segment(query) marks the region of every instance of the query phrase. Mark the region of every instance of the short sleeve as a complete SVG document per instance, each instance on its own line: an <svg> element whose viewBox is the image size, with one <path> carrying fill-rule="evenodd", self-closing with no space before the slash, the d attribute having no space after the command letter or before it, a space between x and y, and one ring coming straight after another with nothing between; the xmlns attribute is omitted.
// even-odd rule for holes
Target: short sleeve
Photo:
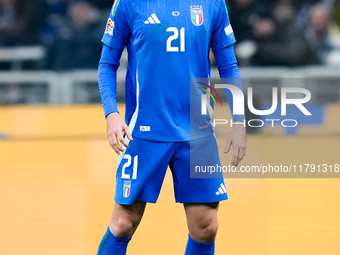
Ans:
<svg viewBox="0 0 340 255"><path fill-rule="evenodd" d="M217 51L224 48L229 46L236 42L233 30L229 19L228 10L226 4L224 0L216 0L216 4L214 12L215 22L213 25L213 29L211 38L210 45L213 51Z"/></svg>
<svg viewBox="0 0 340 255"><path fill-rule="evenodd" d="M102 42L110 47L120 51L122 51L127 43L130 32L127 8L127 0L115 0L109 17L106 26L104 34L102 38Z"/></svg>

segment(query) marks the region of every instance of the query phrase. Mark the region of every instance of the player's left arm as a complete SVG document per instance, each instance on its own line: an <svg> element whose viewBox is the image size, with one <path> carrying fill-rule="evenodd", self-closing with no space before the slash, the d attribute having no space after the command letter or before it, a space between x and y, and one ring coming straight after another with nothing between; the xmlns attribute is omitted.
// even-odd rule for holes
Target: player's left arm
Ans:
<svg viewBox="0 0 340 255"><path fill-rule="evenodd" d="M247 142L246 135L246 129L243 125L243 121L238 123L234 123L234 124L231 130L228 135L227 142L226 146L224 150L224 153L228 153L230 151L231 145L233 148L233 155L231 163L232 166L238 166L241 160L245 157L246 153ZM239 125L234 125L237 124Z"/></svg>
<svg viewBox="0 0 340 255"><path fill-rule="evenodd" d="M229 106L233 116L233 126L231 130L228 135L227 144L225 148L224 153L228 153L233 146L233 155L231 165L237 166L244 157L246 153L246 149L247 143L246 137L245 116L243 115L233 115L233 99L232 95L229 90L225 90ZM242 86L241 77L239 69L232 45L229 46L214 52L215 57L220 76L223 79L227 79L232 82L232 84L236 86L242 90Z"/></svg>
<svg viewBox="0 0 340 255"><path fill-rule="evenodd" d="M210 44L215 56L221 79L225 80L238 87L242 90L242 86L241 77L233 48L233 45L236 41L232 27L230 23L228 11L225 0L215 0L213 26ZM233 147L233 156L231 164L236 167L246 154L246 129L244 123L245 119L245 115L233 115L233 121L234 123L232 129L228 135L227 144L224 151L225 153L229 152L231 147ZM229 90L225 90L226 95L231 112L233 113L233 98L231 93Z"/></svg>

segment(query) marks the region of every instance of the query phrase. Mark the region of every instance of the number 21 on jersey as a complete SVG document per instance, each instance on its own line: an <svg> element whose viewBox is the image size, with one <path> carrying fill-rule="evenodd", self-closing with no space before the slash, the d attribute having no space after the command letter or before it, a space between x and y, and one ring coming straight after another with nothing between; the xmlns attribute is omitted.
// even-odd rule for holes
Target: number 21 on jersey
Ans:
<svg viewBox="0 0 340 255"><path fill-rule="evenodd" d="M178 30L178 28L174 27L171 27L167 28L166 32L171 32L174 34L170 36L169 37L167 40L166 47L166 51L169 52L185 52L185 29L184 27L180 29L180 33ZM174 46L172 46L172 42L178 39L179 36L180 43L180 47Z"/></svg>

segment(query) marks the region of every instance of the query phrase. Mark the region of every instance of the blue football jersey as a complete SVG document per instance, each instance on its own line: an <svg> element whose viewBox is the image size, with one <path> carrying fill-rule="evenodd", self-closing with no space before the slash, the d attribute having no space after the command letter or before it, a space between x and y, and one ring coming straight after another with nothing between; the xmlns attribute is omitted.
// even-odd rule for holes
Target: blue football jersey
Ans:
<svg viewBox="0 0 340 255"><path fill-rule="evenodd" d="M192 140L205 137L213 133L209 115L200 115L200 109L201 91L189 89L196 85L191 82L191 78L210 78L209 47L215 51L227 47L236 41L229 20L227 8L224 0L115 0L105 31L102 42L110 47L122 51L127 45L128 55L128 65L126 79L126 121L132 131L132 135L146 140L171 142ZM197 124L189 114L196 114L191 109L197 109Z"/></svg>

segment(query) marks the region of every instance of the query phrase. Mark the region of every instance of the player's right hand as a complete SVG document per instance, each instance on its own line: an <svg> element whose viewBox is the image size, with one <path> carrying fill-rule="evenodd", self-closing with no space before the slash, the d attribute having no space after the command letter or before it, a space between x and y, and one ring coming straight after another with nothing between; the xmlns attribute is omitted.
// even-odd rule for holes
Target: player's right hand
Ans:
<svg viewBox="0 0 340 255"><path fill-rule="evenodd" d="M121 117L118 112L114 112L109 114L106 118L107 122L107 134L109 143L114 150L117 154L124 151L123 147L121 146L124 145L127 149L128 145L128 144L123 135L125 133L126 137L130 140L132 140L132 136L130 131L124 120Z"/></svg>

